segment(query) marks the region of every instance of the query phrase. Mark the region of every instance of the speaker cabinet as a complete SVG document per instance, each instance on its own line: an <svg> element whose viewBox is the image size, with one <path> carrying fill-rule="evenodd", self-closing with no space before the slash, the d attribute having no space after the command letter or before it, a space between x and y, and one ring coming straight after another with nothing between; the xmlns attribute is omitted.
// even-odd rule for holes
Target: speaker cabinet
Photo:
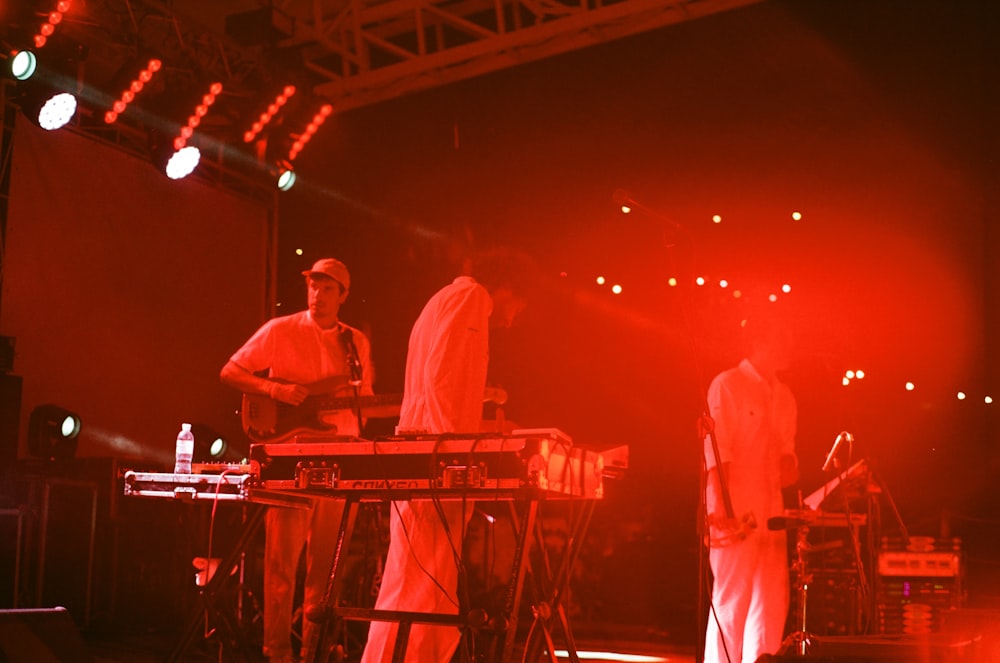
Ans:
<svg viewBox="0 0 1000 663"><path fill-rule="evenodd" d="M94 663L94 659L87 649L70 614L65 608L57 607L49 609L0 610L0 659L6 663L37 663L41 661L51 661L61 663Z"/></svg>
<svg viewBox="0 0 1000 663"><path fill-rule="evenodd" d="M18 451L20 427L20 413L22 401L22 377L4 373L0 373L0 469L6 471L13 467L18 457Z"/></svg>

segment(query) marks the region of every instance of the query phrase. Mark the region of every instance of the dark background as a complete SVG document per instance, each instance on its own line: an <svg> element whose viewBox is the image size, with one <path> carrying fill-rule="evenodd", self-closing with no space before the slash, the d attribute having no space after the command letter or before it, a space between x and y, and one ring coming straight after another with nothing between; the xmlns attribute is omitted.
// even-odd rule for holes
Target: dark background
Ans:
<svg viewBox="0 0 1000 663"><path fill-rule="evenodd" d="M736 340L741 319L774 308L793 321L799 343L796 362L785 377L798 398L801 489L807 495L829 478L819 470L836 434L847 429L856 439L852 456L869 460L886 487L884 534L896 535L888 498L892 497L910 533L961 536L966 547L971 603L997 603L997 471L996 388L997 177L997 8L990 1L766 2L341 114L334 114L298 159L299 184L277 202L277 313L292 312L305 305L300 272L317 259L332 254L350 265L353 287L342 318L371 332L377 393L401 392L408 330L426 299L455 275L463 252L496 244L518 247L533 257L544 275L519 326L492 338L491 380L511 393L505 416L526 427L556 427L598 450L628 444L631 466L598 509L585 562L600 589L591 617L670 630L681 640L695 641L700 449L694 426L710 377L741 358ZM611 197L621 187L657 214L622 214ZM234 350L254 329L249 327L227 340ZM845 371L859 369L867 375L844 386ZM214 376L226 356L201 369Z"/></svg>

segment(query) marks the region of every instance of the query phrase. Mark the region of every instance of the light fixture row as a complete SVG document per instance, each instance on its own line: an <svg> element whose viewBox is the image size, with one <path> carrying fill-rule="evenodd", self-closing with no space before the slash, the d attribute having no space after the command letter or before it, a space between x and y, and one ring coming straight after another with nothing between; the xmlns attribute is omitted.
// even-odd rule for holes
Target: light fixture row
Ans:
<svg viewBox="0 0 1000 663"><path fill-rule="evenodd" d="M45 67L45 58L35 51L26 49L13 52L8 61L9 74L16 82L18 104L27 117L39 127L51 131L64 127L72 121L78 109L76 80L59 74L58 66ZM181 179L195 170L200 162L201 151L196 140L198 128L223 91L223 83L215 81L205 90L174 135L169 150L157 148L152 160L172 179ZM289 133L290 145L285 155L262 168L283 192L291 189L296 179L292 163L334 110L331 104L324 102L300 131ZM162 60L151 57L109 104L103 116L105 124L115 124L165 66ZM242 135L245 143L260 141L260 134L285 108L289 99L297 92L294 85L285 85ZM267 162L265 141L256 156L258 162Z"/></svg>

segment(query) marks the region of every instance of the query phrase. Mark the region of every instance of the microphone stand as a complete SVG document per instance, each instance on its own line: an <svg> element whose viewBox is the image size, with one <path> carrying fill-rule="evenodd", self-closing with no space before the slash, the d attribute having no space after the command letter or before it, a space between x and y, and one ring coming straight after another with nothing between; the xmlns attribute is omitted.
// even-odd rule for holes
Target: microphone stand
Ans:
<svg viewBox="0 0 1000 663"><path fill-rule="evenodd" d="M362 434L364 426L362 412L360 388L363 381L363 368L361 365L358 351L353 339L353 332L344 326L340 334L340 338L345 350L350 371L350 379L349 383L353 389L355 415L357 420L358 430L359 437Z"/></svg>

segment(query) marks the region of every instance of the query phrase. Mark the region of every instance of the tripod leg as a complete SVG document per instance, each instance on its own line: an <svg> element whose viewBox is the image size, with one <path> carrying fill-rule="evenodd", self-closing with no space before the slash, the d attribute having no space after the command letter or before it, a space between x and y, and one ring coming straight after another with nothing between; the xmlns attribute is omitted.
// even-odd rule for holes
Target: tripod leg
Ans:
<svg viewBox="0 0 1000 663"><path fill-rule="evenodd" d="M312 630L311 642L305 644L307 663L327 663L332 655L337 656L333 633L335 622L335 608L339 599L337 584L341 564L345 551L345 546L350 540L350 526L360 500L352 494L345 502L338 531L337 540L324 594L320 604L303 617L317 624Z"/></svg>
<svg viewBox="0 0 1000 663"><path fill-rule="evenodd" d="M205 622L208 613L219 613L215 605L217 597L230 577L229 571L235 566L245 551L250 541L262 526L265 508L256 508L248 519L238 541L230 553L219 565L216 571L201 590L199 598L203 609L199 610L186 627L180 640L167 659L167 663L178 663L186 659L184 655L201 625Z"/></svg>

